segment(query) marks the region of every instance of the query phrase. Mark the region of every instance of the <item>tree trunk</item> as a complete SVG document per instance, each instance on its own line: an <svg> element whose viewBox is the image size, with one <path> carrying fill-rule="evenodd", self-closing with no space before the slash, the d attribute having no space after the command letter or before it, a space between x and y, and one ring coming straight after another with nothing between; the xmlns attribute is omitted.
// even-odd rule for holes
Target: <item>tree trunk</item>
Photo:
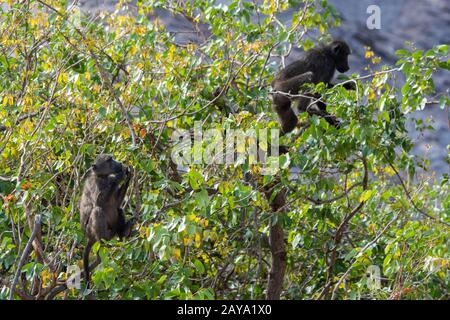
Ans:
<svg viewBox="0 0 450 320"><path fill-rule="evenodd" d="M276 224L272 226L271 225L269 241L270 239L270 246L272 257L272 264L268 279L266 299L271 300L279 300L281 294L286 268L286 249L284 239L284 233L281 221ZM286 201L286 189L281 189L270 204L274 214L282 214L277 211L282 211ZM266 193L269 199L273 190Z"/></svg>
<svg viewBox="0 0 450 320"><path fill-rule="evenodd" d="M286 269L286 250L284 240L284 232L282 227L279 223L271 227L270 234L270 245L272 256L272 264L269 276L267 288L267 293L266 298L269 300L279 300L282 289L283 282Z"/></svg>

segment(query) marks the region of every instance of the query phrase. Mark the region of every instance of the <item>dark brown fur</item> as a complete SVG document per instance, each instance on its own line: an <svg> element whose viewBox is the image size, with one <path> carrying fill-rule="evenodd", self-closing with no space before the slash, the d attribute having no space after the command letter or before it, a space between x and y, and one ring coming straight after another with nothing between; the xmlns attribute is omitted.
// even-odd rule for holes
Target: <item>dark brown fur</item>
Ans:
<svg viewBox="0 0 450 320"><path fill-rule="evenodd" d="M348 57L350 50L347 44L342 41L335 41L328 45L312 49L304 54L300 59L292 63L287 66L277 74L272 83L272 87L276 91L284 92L292 94L298 94L300 89L303 84L310 83L317 84L322 82L332 88L331 82L336 69L340 72L345 72L349 70ZM293 99L281 94L274 94L272 98L274 110L277 112L282 128L283 134L290 132L297 126L298 119L291 105ZM310 108L311 98L301 97L294 100L298 100L298 111L305 112L318 115L322 117L333 126L339 126L339 122L335 117L328 114L326 110L326 104L322 102L317 102L317 108ZM350 90L352 85L343 86ZM320 95L314 95L315 98L320 98Z"/></svg>
<svg viewBox="0 0 450 320"><path fill-rule="evenodd" d="M111 239L117 235L121 238L129 237L133 225L133 221L125 222L124 214L121 207L131 178L130 170L115 160L109 155L102 154L97 156L96 160L89 172L84 185L80 203L80 217L81 227L86 233L88 240L86 247L83 254L83 260L85 273L85 277L88 287L90 279L89 254L93 245L98 241Z"/></svg>

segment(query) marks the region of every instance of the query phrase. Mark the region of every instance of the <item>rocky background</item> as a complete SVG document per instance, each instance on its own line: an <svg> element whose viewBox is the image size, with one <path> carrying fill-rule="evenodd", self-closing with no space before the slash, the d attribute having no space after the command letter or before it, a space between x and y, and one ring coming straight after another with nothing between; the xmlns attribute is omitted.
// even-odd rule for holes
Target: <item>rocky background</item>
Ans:
<svg viewBox="0 0 450 320"><path fill-rule="evenodd" d="M450 44L450 0L328 0L341 15L342 24L340 28L334 31L334 35L341 37L349 41L354 53L350 62L352 70L364 75L363 67L366 63L364 59L364 46L370 46L377 56L381 56L383 64L394 64L397 59L395 55L396 50L405 47L405 41L413 42L417 48L426 50L438 44ZM436 171L437 176L450 172L450 166L446 159L449 153L447 147L450 143L450 117L449 110L450 106L445 110L440 109L438 105L429 105L423 110L414 114L415 118L429 118L433 121L434 131L427 131L421 135L416 132L413 125L410 126L410 135L414 138L415 144L414 153L429 158L431 163L431 170ZM370 15L366 13L367 7L372 4L378 5L381 10L381 30L369 30L366 26L366 19ZM450 87L450 71L444 71L437 74L434 79L438 92L448 91Z"/></svg>
<svg viewBox="0 0 450 320"><path fill-rule="evenodd" d="M377 56L382 57L382 64L392 65L396 62L395 50L405 47L405 41L412 42L417 48L426 50L437 44L450 44L450 0L329 0L328 2L335 7L340 14L342 22L340 27L332 31L334 37L344 39L350 44L354 54L350 57L350 65L353 73L366 74L363 67L367 65L367 60L364 59L365 46L370 46ZM438 178L445 173L450 173L450 166L447 160L449 152L446 146L450 144L450 116L448 108L444 110L440 109L438 105L430 105L424 110L416 113L412 117L425 119L429 118L433 123L435 130L420 134L414 130L414 126L411 122L410 133L415 142L414 153L429 158L431 163L431 170L436 172ZM165 12L158 12L158 16L168 29L174 31L191 30L189 23L180 17L175 17ZM369 5L379 5L381 12L381 30L369 30L366 26L366 21L369 15L366 11ZM79 4L87 11L95 11L101 9L111 10L118 0L80 0ZM444 71L436 75L435 81L438 92L448 91L450 87L450 72ZM182 33L177 40L186 41L190 33ZM294 59L299 51L292 53L290 59ZM288 13L284 18L289 19Z"/></svg>

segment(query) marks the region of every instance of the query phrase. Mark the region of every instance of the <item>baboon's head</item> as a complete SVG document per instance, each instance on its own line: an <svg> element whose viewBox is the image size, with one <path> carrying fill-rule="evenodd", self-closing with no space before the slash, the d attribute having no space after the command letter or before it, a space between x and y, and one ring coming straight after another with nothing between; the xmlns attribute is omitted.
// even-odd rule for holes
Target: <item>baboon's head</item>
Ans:
<svg viewBox="0 0 450 320"><path fill-rule="evenodd" d="M96 157L96 158L95 162L92 167L94 173L98 176L107 176L111 174L115 174L120 173L122 172L124 168L122 164L119 162L114 160L111 155L105 154L101 154Z"/></svg>
<svg viewBox="0 0 450 320"><path fill-rule="evenodd" d="M336 65L336 70L342 73L347 71L349 70L348 57L351 53L351 51L349 47L346 42L342 41L333 41L330 45L332 55Z"/></svg>

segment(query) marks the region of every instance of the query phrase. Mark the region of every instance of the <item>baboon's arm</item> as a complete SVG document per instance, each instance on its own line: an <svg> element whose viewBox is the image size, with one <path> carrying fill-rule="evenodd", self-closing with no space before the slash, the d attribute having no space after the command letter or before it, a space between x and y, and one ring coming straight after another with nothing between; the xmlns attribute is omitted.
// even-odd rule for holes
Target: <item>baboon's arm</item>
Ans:
<svg viewBox="0 0 450 320"><path fill-rule="evenodd" d="M127 170L125 174L125 182L120 186L118 186L117 191L117 197L119 205L121 205L123 201L130 183L131 177L131 173L127 167L126 171Z"/></svg>
<svg viewBox="0 0 450 320"><path fill-rule="evenodd" d="M306 111L311 115L316 115L323 118L331 125L337 128L339 128L341 123L340 122L335 116L330 114L325 110L318 109L314 108L310 108Z"/></svg>
<svg viewBox="0 0 450 320"><path fill-rule="evenodd" d="M356 90L356 87L354 82L347 82L345 83L344 83L343 87L347 90ZM327 87L330 88L332 88L338 84L330 83L329 83Z"/></svg>

